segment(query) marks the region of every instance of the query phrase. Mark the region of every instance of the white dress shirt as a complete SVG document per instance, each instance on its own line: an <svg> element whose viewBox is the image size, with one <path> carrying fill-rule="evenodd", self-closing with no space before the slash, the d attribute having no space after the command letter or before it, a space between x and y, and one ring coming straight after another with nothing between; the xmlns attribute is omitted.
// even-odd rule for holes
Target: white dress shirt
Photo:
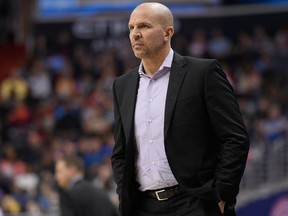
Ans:
<svg viewBox="0 0 288 216"><path fill-rule="evenodd" d="M171 48L169 53L166 57L159 69L152 77L147 76L144 71L142 63L140 65L139 70L140 78L136 104L135 113L135 136L138 153L136 163L136 179L140 185L139 190L143 191L148 190L153 190L161 188L170 187L178 184L170 168L165 151L164 140L164 122L165 104L170 73L174 53Z"/></svg>

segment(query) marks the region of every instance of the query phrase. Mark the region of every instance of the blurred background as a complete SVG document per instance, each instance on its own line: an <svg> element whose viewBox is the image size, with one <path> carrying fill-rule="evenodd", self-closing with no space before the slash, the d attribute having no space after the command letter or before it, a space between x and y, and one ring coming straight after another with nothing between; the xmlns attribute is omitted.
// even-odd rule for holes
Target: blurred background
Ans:
<svg viewBox="0 0 288 216"><path fill-rule="evenodd" d="M130 47L127 24L130 13L136 5L146 1L123 0L0 0L0 215L14 216L59 216L58 195L55 188L54 171L54 162L65 155L78 154L85 160L86 176L97 187L104 188L115 205L117 205L117 198L111 169L110 158L114 143L113 136L113 110L111 86L114 79L139 64ZM288 84L288 1L232 0L162 0L175 13L175 25L176 33L172 42L173 49L183 55L218 59L234 88L251 140L251 146L246 168L242 182L237 207L238 216L288 216Z"/></svg>

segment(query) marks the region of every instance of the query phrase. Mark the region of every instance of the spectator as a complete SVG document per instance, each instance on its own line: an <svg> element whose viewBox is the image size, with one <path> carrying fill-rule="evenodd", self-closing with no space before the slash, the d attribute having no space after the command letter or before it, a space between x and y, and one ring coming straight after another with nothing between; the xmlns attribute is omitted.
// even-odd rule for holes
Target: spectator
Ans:
<svg viewBox="0 0 288 216"><path fill-rule="evenodd" d="M35 59L33 60L32 61L32 65L29 71L28 72L28 81L30 92L31 97L35 102L40 101L46 99L51 95L52 91L51 80L48 74L43 61L40 59Z"/></svg>
<svg viewBox="0 0 288 216"><path fill-rule="evenodd" d="M265 142L268 143L272 142L278 139L285 138L287 134L288 130L288 122L287 118L283 115L282 111L278 104L273 103L269 105L267 112L267 118L262 120L260 123L259 127L259 131L262 135L264 139Z"/></svg>
<svg viewBox="0 0 288 216"><path fill-rule="evenodd" d="M208 46L208 51L210 55L216 58L221 59L227 57L230 53L231 47L231 43L229 39L224 35L220 29L214 29L212 32L212 37L209 41Z"/></svg>
<svg viewBox="0 0 288 216"><path fill-rule="evenodd" d="M237 82L236 88L237 92L242 95L248 95L252 96L256 94L259 89L261 82L261 78L259 74L251 64L245 62L244 64L243 62L243 66L240 70L242 71L237 71L237 75L236 73L238 84Z"/></svg>
<svg viewBox="0 0 288 216"><path fill-rule="evenodd" d="M287 62L288 56L288 27L284 27L280 29L279 30L275 36L276 50L273 56L274 66L274 67L279 74L281 78L282 80L283 78L284 83L286 83L288 74L288 60Z"/></svg>
<svg viewBox="0 0 288 216"><path fill-rule="evenodd" d="M3 152L4 154L3 158L0 159L0 172L2 176L10 181L11 181L16 177L22 174L25 174L27 169L26 164L21 160L20 160L18 156L15 148L11 145L8 144L3 147L4 148Z"/></svg>
<svg viewBox="0 0 288 216"><path fill-rule="evenodd" d="M190 43L188 48L189 54L189 55L197 57L203 57L206 55L207 49L207 44L206 35L205 31L198 29L200 30L195 31L193 35L193 37Z"/></svg>
<svg viewBox="0 0 288 216"><path fill-rule="evenodd" d="M61 189L60 196L61 212L61 216L89 216L93 215L104 216L115 216L117 215L115 207L113 207L111 202L105 193L97 188L92 186L89 182L85 181L83 177L84 173L84 165L81 159L77 157L73 156L69 156L61 159L56 162L56 179L58 184Z"/></svg>
<svg viewBox="0 0 288 216"><path fill-rule="evenodd" d="M11 75L11 76L4 80L1 85L1 96L2 100L7 101L14 99L14 100L18 101L22 101L26 99L28 95L28 86L26 82L21 75L20 70L21 69L15 69Z"/></svg>
<svg viewBox="0 0 288 216"><path fill-rule="evenodd" d="M48 54L47 39L45 35L37 35L39 36L35 36L35 40L33 54L38 57L40 58L44 58L47 57Z"/></svg>
<svg viewBox="0 0 288 216"><path fill-rule="evenodd" d="M63 69L56 80L55 87L56 94L58 98L64 100L70 98L76 94L76 83L74 79L73 78L73 71L72 67L71 62L67 61Z"/></svg>
<svg viewBox="0 0 288 216"><path fill-rule="evenodd" d="M255 51L260 53L261 54L272 54L274 50L274 46L272 41L270 37L267 34L265 30L262 26L257 26L254 28L253 43L253 44Z"/></svg>
<svg viewBox="0 0 288 216"><path fill-rule="evenodd" d="M238 41L234 47L234 56L235 54L237 58L238 59L236 60L241 62L241 60L247 62L254 62L257 57L257 54L253 47L253 41L251 36L246 33L241 33L239 34L238 35Z"/></svg>
<svg viewBox="0 0 288 216"><path fill-rule="evenodd" d="M1 205L3 209L4 213L11 213L16 214L21 212L21 208L19 203L11 196L9 195L5 195L7 196L4 196L2 200Z"/></svg>
<svg viewBox="0 0 288 216"><path fill-rule="evenodd" d="M15 102L9 106L8 112L7 113L5 117L4 117L6 121L5 125L7 126L6 130L7 134L6 135L8 139L9 142L17 148L17 150L21 149L24 146L27 133L29 125L31 124L32 118L32 112L30 108L25 102L19 101L20 102Z"/></svg>

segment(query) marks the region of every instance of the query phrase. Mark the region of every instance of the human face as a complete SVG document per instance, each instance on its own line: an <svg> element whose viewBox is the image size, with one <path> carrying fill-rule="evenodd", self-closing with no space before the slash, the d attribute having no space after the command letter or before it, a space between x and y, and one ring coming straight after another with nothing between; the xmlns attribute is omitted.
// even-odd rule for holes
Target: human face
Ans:
<svg viewBox="0 0 288 216"><path fill-rule="evenodd" d="M55 177L58 184L61 188L68 188L70 180L71 180L72 176L72 171L71 167L68 167L65 163L65 162L60 160L56 163L55 172Z"/></svg>
<svg viewBox="0 0 288 216"><path fill-rule="evenodd" d="M150 8L141 7L135 9L132 13L130 17L129 23L128 25L130 32L129 36L133 51L136 57L140 59L151 59L156 58L162 51L167 44L168 41L166 36L167 34L165 27L161 23L161 19L154 13L148 10Z"/></svg>

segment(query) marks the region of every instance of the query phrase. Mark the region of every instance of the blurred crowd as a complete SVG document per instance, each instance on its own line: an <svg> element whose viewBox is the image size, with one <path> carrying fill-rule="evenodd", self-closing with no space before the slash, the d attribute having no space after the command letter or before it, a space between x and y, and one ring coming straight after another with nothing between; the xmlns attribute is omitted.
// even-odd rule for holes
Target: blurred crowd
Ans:
<svg viewBox="0 0 288 216"><path fill-rule="evenodd" d="M1 135L0 162L0 210L9 213L28 212L32 215L38 215L42 212L52 213L57 211L57 192L55 188L54 171L54 162L64 155L75 154L80 155L85 162L87 179L91 180L95 186L106 189L116 206L117 198L112 174L110 158L114 144L113 135L113 105L111 89L114 79L139 63L129 51L113 49L95 53L88 47L82 44L73 44L71 35L64 31L59 33L54 41L48 41L45 35L35 36L33 45L27 53L24 64L13 69L10 74L1 81L0 90L0 131ZM257 149L259 145L268 145L275 140L287 137L288 129L288 85L286 85L288 77L288 26L284 26L272 34L267 33L264 27L257 26L250 32L237 32L234 37L229 37L220 29L207 30L197 29L189 35L176 34L173 40L173 49L183 55L218 59L235 90L241 110L251 138L251 149ZM254 155L250 153L249 160L253 160ZM129 43L126 49L130 50Z"/></svg>

